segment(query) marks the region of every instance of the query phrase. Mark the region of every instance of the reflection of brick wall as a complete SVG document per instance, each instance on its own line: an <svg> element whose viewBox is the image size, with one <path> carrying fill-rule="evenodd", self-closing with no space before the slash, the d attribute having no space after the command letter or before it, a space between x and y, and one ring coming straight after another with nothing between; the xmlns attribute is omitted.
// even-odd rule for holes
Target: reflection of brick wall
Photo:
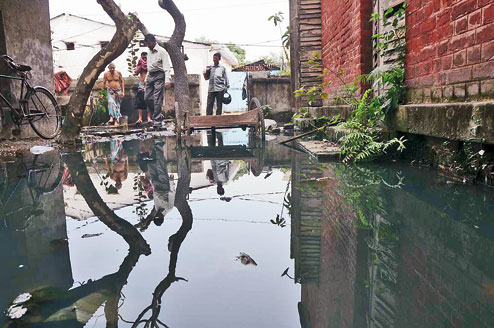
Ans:
<svg viewBox="0 0 494 328"><path fill-rule="evenodd" d="M302 285L302 301L309 310L312 327L353 327L355 303L354 305L355 293L354 286L356 277L357 255L357 230L354 224L354 215L338 190L340 183L335 178L335 173L331 167L322 173L324 179L319 182L322 198L321 234L319 284L309 283Z"/></svg>
<svg viewBox="0 0 494 328"><path fill-rule="evenodd" d="M491 261L494 249L494 242L479 235L471 228L458 221L443 217L431 206L406 194L406 199L394 196L392 200L403 217L403 223L406 228L401 230L401 269L397 294L400 300L399 313L396 317L398 321L398 326L417 327L494 327L494 300L492 292L493 281L491 274L484 269L492 266Z"/></svg>

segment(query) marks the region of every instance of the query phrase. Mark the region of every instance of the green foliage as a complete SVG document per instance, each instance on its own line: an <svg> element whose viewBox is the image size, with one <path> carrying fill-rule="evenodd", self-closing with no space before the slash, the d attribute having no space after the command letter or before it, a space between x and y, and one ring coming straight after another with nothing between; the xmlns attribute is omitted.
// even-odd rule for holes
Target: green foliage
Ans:
<svg viewBox="0 0 494 328"><path fill-rule="evenodd" d="M297 118L308 118L309 116L309 109L306 107L301 107L303 108L299 108L295 114L293 115L292 120L296 119Z"/></svg>
<svg viewBox="0 0 494 328"><path fill-rule="evenodd" d="M284 20L284 13L280 11L279 12L272 15L268 18L268 21L273 21L274 25L277 26Z"/></svg>
<svg viewBox="0 0 494 328"><path fill-rule="evenodd" d="M128 46L129 54L126 60L127 62L128 67L127 68L129 73L133 75L135 71L137 64L138 59L139 45L140 33L136 32L135 36L134 37L131 41Z"/></svg>
<svg viewBox="0 0 494 328"><path fill-rule="evenodd" d="M234 54L237 59L239 63L239 65L243 65L245 61L246 51L246 50L232 43L229 43L227 46L230 51Z"/></svg>
<svg viewBox="0 0 494 328"><path fill-rule="evenodd" d="M273 21L274 25L279 27L280 31L280 35L283 47L283 49L284 57L286 61L285 65L282 65L282 70L288 70L286 69L290 67L290 60L288 50L289 52L290 44L290 26L287 26L285 31L283 33L283 30L281 24L284 20L284 13L280 11L279 12L274 14L269 17L268 16L268 21Z"/></svg>
<svg viewBox="0 0 494 328"><path fill-rule="evenodd" d="M264 118L268 118L270 117L273 110L273 108L268 104L262 105L262 109Z"/></svg>
<svg viewBox="0 0 494 328"><path fill-rule="evenodd" d="M396 53L398 61L404 61L406 43L404 42L405 30L405 25L398 24L405 19L407 2L405 1L402 5L387 9L384 15L376 14L372 14L370 21L380 22L387 31L382 33L375 34L372 36L376 43L376 49L378 53L390 56Z"/></svg>

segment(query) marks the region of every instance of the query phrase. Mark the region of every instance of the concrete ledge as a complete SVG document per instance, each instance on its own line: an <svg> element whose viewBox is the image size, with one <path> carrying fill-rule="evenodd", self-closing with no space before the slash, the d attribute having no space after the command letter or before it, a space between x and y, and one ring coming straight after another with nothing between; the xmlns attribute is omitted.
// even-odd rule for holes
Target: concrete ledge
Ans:
<svg viewBox="0 0 494 328"><path fill-rule="evenodd" d="M487 101L483 102L454 103L432 104L412 104L400 106L393 117L390 118L390 128L393 128L400 132L416 134L453 140L468 141L490 144L494 144L494 101Z"/></svg>

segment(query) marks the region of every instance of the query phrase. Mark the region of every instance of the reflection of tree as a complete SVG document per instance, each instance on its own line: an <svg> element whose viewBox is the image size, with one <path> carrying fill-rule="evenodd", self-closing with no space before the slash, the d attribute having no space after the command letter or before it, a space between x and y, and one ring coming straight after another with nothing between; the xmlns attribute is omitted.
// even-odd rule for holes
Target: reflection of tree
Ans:
<svg viewBox="0 0 494 328"><path fill-rule="evenodd" d="M175 282L181 280L186 280L184 278L176 276L176 266L178 257L178 253L182 243L192 227L193 218L191 210L187 201L188 197L191 176L190 171L190 157L188 149L177 149L178 165L178 180L174 205L178 210L182 218L182 225L176 233L169 237L168 248L170 255L169 271L167 275L156 287L153 293L151 304L142 311L135 321L132 327L136 327L143 323L145 327L157 327L160 325L168 327L158 319L161 309L161 299L166 290ZM143 318L151 311L149 318Z"/></svg>
<svg viewBox="0 0 494 328"><path fill-rule="evenodd" d="M101 304L105 303L105 314L107 321L107 327L118 327L118 305L123 287L127 282L128 277L142 254L150 254L150 247L135 227L115 214L103 201L92 183L80 153L72 153L66 156L66 162L74 183L95 215L109 228L124 238L129 246L129 251L119 268L117 272L105 276L95 281L90 281L80 286L67 291L50 288L44 288L33 291L31 299L18 305L30 310L19 320L12 321L6 326L30 325L48 321L58 321L61 326L82 326L86 322L80 322L79 314L83 311L82 317L89 319ZM74 309L80 313L77 315Z"/></svg>
<svg viewBox="0 0 494 328"><path fill-rule="evenodd" d="M96 188L91 182L89 174L80 153L71 153L64 159L67 165L71 174L74 183L92 211L106 226L124 238L129 245L134 244L139 245L140 249L143 249L146 255L150 254L150 250L149 246L140 233L136 230L132 224L116 215L106 204L98 193Z"/></svg>

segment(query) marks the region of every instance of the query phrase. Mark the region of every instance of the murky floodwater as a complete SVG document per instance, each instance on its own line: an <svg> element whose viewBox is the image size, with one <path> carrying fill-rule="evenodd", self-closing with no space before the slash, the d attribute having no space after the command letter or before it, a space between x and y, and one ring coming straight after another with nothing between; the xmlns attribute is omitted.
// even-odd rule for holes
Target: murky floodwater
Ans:
<svg viewBox="0 0 494 328"><path fill-rule="evenodd" d="M53 152L0 161L0 225L0 307L5 311L0 320L0 326L87 327L141 327L152 322L163 327L494 327L494 191L485 187L456 184L428 169L397 163L345 167L337 163L318 163L305 155L270 141L264 147L239 129L220 134L214 139L203 134L193 137L185 148L177 148L174 138L127 140L115 138L110 142L88 145L79 153L62 154Z"/></svg>

